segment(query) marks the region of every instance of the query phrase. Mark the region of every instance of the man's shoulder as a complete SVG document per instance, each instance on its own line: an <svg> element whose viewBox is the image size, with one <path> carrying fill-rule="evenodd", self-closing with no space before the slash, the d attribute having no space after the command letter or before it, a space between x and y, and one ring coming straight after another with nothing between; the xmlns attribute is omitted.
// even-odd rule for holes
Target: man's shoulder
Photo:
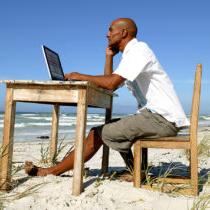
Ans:
<svg viewBox="0 0 210 210"><path fill-rule="evenodd" d="M125 48L125 52L132 51L130 50L134 51L132 50L138 50L149 49L149 47L147 43L143 41L140 40L140 41L137 39L135 38L133 39L129 42L128 43Z"/></svg>
<svg viewBox="0 0 210 210"><path fill-rule="evenodd" d="M151 50L149 46L146 42L142 41L139 41L136 43L136 47L147 50Z"/></svg>
<svg viewBox="0 0 210 210"><path fill-rule="evenodd" d="M154 54L152 50L146 42L142 41L139 41L135 43L129 51L132 54L139 55L143 56L141 55L152 57L150 56L154 56Z"/></svg>

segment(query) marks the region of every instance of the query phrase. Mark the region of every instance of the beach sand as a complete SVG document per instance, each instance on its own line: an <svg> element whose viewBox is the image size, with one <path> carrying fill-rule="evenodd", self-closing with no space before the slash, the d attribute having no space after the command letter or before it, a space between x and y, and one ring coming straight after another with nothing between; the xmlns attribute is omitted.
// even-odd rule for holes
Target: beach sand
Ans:
<svg viewBox="0 0 210 210"><path fill-rule="evenodd" d="M22 209L46 210L60 209L64 210L67 209L78 210L82 209L93 210L117 210L139 210L143 209L148 210L190 210L202 196L210 194L209 179L205 184L198 197L193 197L139 189L134 188L132 182L121 181L117 179L104 178L100 177L101 160L102 156L102 150L100 149L94 157L85 164L86 172L84 179L84 184L85 188L83 193L77 197L71 195L72 187L72 171L67 172L62 176L57 176L49 175L45 177L29 177L25 175L23 170L18 171L13 177L15 188L8 193L2 193L0 198L3 203L2 205L4 209L12 210ZM48 142L46 139L44 142L40 141L26 142L18 142L14 144L14 153L13 158L14 166L22 165L25 160L32 161L39 165L47 165L40 162L41 158L41 149L44 152L41 148L47 148ZM149 152L149 161L158 167L163 161L169 163L174 160L185 165L188 164L186 157L183 150L169 150L151 149ZM124 164L118 152L110 149L109 166L109 170L111 171L124 169ZM199 171L210 173L210 160L204 157L204 159L200 159ZM199 131L199 141L205 136L210 134L210 128L206 127ZM66 141L62 142L67 145L60 155L60 159L68 150L71 147L72 141Z"/></svg>

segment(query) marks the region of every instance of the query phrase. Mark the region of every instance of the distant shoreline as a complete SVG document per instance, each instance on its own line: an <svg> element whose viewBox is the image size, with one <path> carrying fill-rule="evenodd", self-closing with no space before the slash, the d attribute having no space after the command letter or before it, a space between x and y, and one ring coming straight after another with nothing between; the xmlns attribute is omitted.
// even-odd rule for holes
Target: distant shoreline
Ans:
<svg viewBox="0 0 210 210"><path fill-rule="evenodd" d="M51 111L16 111L16 114L25 114L23 113L27 114L38 113L36 114L42 113L42 114L46 113L47 114L51 113ZM133 112L114 112L111 114L116 115L124 115L135 114L135 112L131 113ZM95 112L92 111L88 112L88 114L102 114L105 112ZM68 114L76 114L76 112L70 112L72 111L66 112L68 111L64 111L61 113ZM201 113L198 115L202 116L200 115L205 115L210 116L210 113ZM0 113L1 114L2 114L5 112L1 110ZM190 113L186 113L187 116L190 116Z"/></svg>

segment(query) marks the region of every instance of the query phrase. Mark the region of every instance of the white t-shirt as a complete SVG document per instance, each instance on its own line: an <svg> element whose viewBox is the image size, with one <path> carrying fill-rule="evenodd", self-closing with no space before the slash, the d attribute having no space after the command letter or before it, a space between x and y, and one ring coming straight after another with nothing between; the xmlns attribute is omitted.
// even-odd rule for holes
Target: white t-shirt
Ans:
<svg viewBox="0 0 210 210"><path fill-rule="evenodd" d="M127 87L132 93L135 97L137 101L138 105L138 113L141 109L146 108L152 111L161 115L166 119L171 122L175 123L177 127L189 126L189 122L185 114L177 96L172 83L160 64L152 51L147 44L136 39L132 39L126 46L123 52L121 61L116 70L112 73L117 74L121 76L126 79L125 83Z"/></svg>

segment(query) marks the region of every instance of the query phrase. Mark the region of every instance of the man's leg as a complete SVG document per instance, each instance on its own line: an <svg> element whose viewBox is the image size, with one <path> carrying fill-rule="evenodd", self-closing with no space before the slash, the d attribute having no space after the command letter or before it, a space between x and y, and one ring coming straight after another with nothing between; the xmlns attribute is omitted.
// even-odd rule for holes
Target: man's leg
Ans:
<svg viewBox="0 0 210 210"><path fill-rule="evenodd" d="M25 172L30 175L45 176L49 174L58 175L59 175L69 170L73 169L74 159L74 151L73 151L59 163L56 165L52 167L47 168L43 168L37 167L32 164L32 162L26 162L25 167ZM103 143L99 135L98 134L97 130L93 128L89 133L84 143L85 144L84 149L84 160L85 162L89 160L99 149Z"/></svg>
<svg viewBox="0 0 210 210"><path fill-rule="evenodd" d="M134 159L133 156L131 149L129 149L128 152L120 152L120 154L124 161L128 170L131 172L133 171L134 164L133 166Z"/></svg>

